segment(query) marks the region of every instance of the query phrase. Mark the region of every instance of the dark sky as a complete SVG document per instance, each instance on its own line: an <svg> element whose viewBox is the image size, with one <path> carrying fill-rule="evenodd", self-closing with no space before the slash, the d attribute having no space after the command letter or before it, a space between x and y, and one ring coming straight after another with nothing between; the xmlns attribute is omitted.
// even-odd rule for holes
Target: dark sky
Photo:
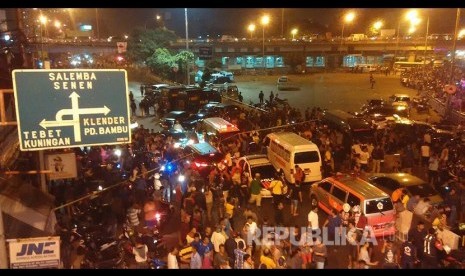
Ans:
<svg viewBox="0 0 465 276"><path fill-rule="evenodd" d="M208 35L228 34L238 37L245 37L250 35L245 28L253 21L258 26L256 32L260 32L259 18L265 13L271 15L271 25L266 28L267 35L281 36L282 27L282 9L278 8L257 9L253 8L188 8L189 38ZM101 36L129 34L134 27L147 25L154 26L155 16L158 14L165 18L165 23L168 28L173 30L181 37L185 36L184 8L165 8L161 9L143 8L125 8L107 9L98 9ZM342 27L342 16L350 9L344 8L284 8L284 33L288 35L291 29L295 27L302 27L305 21L311 20L323 24L335 35L340 35ZM378 19L384 20L385 24L383 28L391 28L396 29L399 21L401 22L401 34L407 31L408 24L403 15L407 12L408 8L358 8L353 10L358 15L353 23L345 27L347 33L364 33L373 22ZM456 8L429 8L427 9L418 9L422 21L417 31L418 34L424 34L426 30L426 17L430 14L430 25L429 33L453 33L455 24ZM95 9L76 9L81 19L95 20Z"/></svg>

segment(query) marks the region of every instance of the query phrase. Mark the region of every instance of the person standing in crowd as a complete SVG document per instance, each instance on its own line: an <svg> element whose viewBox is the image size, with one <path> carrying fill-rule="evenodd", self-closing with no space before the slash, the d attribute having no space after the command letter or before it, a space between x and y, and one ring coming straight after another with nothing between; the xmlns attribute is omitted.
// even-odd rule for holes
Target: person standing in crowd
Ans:
<svg viewBox="0 0 465 276"><path fill-rule="evenodd" d="M374 149L372 153L373 165L372 173L380 173L381 169L381 162L384 161L384 151L380 144L376 144Z"/></svg>
<svg viewBox="0 0 465 276"><path fill-rule="evenodd" d="M256 207L259 208L261 207L261 196L260 191L261 193L261 187L260 174L256 172L255 177L250 183L250 196L249 203L256 203Z"/></svg>
<svg viewBox="0 0 465 276"><path fill-rule="evenodd" d="M399 267L398 256L398 252L396 248L394 246L392 241L388 239L384 241L383 246L380 252L384 255L383 256L382 268L387 269L398 269Z"/></svg>
<svg viewBox="0 0 465 276"><path fill-rule="evenodd" d="M401 245L401 268L404 269L411 269L415 268L415 264L416 264L418 260L417 255L417 249L413 243L415 237L409 236L408 235L408 239Z"/></svg>
<svg viewBox="0 0 465 276"><path fill-rule="evenodd" d="M424 238L423 256L421 264L423 269L435 269L439 267L438 264L438 249L436 246L437 239L436 235L436 231L433 227L428 230L428 235Z"/></svg>
<svg viewBox="0 0 465 276"><path fill-rule="evenodd" d="M173 247L169 252L168 254L167 261L167 268L170 269L179 269L178 261L177 259L177 255L179 251L177 247Z"/></svg>
<svg viewBox="0 0 465 276"><path fill-rule="evenodd" d="M263 104L264 102L264 95L263 91L260 91L259 96L259 100L260 104Z"/></svg>
<svg viewBox="0 0 465 276"><path fill-rule="evenodd" d="M190 262L190 269L201 269L202 265L202 259L196 247L192 246L192 254Z"/></svg>
<svg viewBox="0 0 465 276"><path fill-rule="evenodd" d="M360 247L358 258L359 261L364 261L363 266L358 268L368 269L368 268L373 266L377 266L379 262L378 261L372 262L371 259L369 251L369 244L368 242L364 242Z"/></svg>
<svg viewBox="0 0 465 276"><path fill-rule="evenodd" d="M239 102L243 103L241 102L243 102L243 96L241 92L239 92L238 97Z"/></svg>
<svg viewBox="0 0 465 276"><path fill-rule="evenodd" d="M140 85L140 89L141 97L145 96L144 95L144 88L143 84Z"/></svg>
<svg viewBox="0 0 465 276"><path fill-rule="evenodd" d="M327 248L325 244L323 243L322 242L320 237L315 238L315 242L313 248L313 260L316 264L316 269L324 269L325 263L327 256Z"/></svg>
<svg viewBox="0 0 465 276"><path fill-rule="evenodd" d="M274 97L273 91L270 92L269 100L270 98L270 103L269 101L270 105L273 103Z"/></svg>

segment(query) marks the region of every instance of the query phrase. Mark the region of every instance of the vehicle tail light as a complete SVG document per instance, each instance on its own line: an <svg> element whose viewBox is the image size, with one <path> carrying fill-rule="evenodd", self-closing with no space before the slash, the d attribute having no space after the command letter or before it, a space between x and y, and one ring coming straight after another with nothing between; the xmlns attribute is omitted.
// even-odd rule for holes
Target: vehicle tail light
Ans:
<svg viewBox="0 0 465 276"><path fill-rule="evenodd" d="M203 162L202 163L196 162L195 163L195 164L197 168L206 167L208 166L208 164Z"/></svg>

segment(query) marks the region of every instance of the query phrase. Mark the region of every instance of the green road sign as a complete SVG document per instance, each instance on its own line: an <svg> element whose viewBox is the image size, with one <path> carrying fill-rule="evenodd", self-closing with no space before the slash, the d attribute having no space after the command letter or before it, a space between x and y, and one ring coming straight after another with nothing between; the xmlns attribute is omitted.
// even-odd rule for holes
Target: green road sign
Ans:
<svg viewBox="0 0 465 276"><path fill-rule="evenodd" d="M13 70L13 79L20 149L26 151L112 144L131 143L131 138L129 104L127 89L127 74L125 70L112 69L104 70L79 69L32 70Z"/></svg>

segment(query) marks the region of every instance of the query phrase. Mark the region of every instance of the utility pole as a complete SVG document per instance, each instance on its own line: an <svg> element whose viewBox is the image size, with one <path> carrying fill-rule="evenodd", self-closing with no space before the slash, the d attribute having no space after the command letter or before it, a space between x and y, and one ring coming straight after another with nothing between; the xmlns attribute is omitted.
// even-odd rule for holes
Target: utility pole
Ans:
<svg viewBox="0 0 465 276"><path fill-rule="evenodd" d="M453 45L453 47L451 55L451 71L449 83L450 85L454 85L453 80L454 82L454 69L455 63L456 43L458 34L458 30L460 21L460 8L457 8L456 20L455 27ZM448 94L447 96L445 114L444 116L447 120L450 116L451 112L451 99L452 95Z"/></svg>
<svg viewBox="0 0 465 276"><path fill-rule="evenodd" d="M427 49L427 45L429 32L429 28L430 16L428 15L427 19L426 32L425 41L424 58L423 63L424 61L423 67L425 73L426 71L426 63Z"/></svg>
<svg viewBox="0 0 465 276"><path fill-rule="evenodd" d="M188 19L187 8L185 8L185 23L186 41L186 51L190 50L189 49L188 29ZM186 64L187 80L187 85L190 85L190 81L189 64L189 60L186 60Z"/></svg>
<svg viewBox="0 0 465 276"><path fill-rule="evenodd" d="M98 41L100 39L99 26L99 21L98 12L98 8L95 8L96 20L97 37Z"/></svg>
<svg viewBox="0 0 465 276"><path fill-rule="evenodd" d="M282 21L281 28L281 38L284 38L284 8L282 8L281 11L281 17Z"/></svg>

